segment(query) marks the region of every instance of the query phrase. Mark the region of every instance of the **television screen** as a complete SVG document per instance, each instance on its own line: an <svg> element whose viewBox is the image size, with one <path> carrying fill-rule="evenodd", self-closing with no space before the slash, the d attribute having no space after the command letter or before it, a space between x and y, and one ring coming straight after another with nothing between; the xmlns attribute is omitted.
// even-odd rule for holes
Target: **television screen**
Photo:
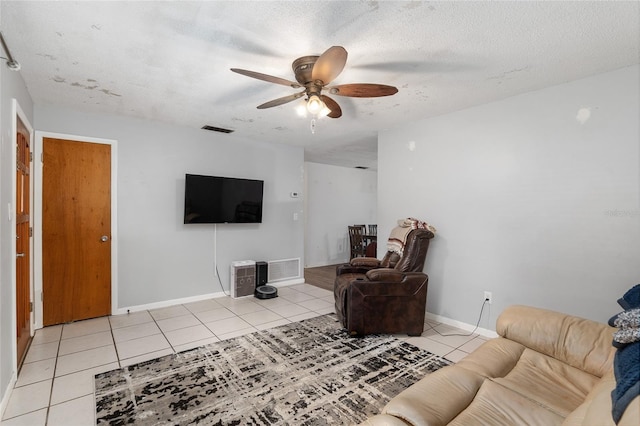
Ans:
<svg viewBox="0 0 640 426"><path fill-rule="evenodd" d="M186 174L185 189L184 224L199 223L262 223L263 188L264 181L257 180Z"/></svg>

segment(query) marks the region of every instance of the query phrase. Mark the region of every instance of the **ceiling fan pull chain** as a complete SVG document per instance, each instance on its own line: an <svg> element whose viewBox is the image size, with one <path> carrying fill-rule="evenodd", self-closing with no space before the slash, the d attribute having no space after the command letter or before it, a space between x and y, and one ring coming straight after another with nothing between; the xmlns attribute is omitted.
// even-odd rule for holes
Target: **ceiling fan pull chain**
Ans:
<svg viewBox="0 0 640 426"><path fill-rule="evenodd" d="M315 134L316 124L316 119L314 118L312 118L310 124L310 129L312 134Z"/></svg>

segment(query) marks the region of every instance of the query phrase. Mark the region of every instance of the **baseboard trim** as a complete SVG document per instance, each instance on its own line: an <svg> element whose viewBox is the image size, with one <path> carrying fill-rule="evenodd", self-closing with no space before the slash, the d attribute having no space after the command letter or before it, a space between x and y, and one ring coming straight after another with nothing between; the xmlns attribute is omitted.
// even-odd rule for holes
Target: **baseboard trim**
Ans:
<svg viewBox="0 0 640 426"><path fill-rule="evenodd" d="M482 336L490 338L494 338L499 337L495 331L479 327L475 330L476 326L439 315L426 312L426 319L452 326L467 331L476 333Z"/></svg>
<svg viewBox="0 0 640 426"><path fill-rule="evenodd" d="M164 301L126 307L116 309L112 311L112 315L124 314L132 312L157 309L167 307L174 305L191 303L214 298L224 297L226 294L222 292L216 292L202 295Z"/></svg>
<svg viewBox="0 0 640 426"><path fill-rule="evenodd" d="M2 399L0 402L0 420L4 415L4 413L7 406L13 390L17 379L17 375L15 371L14 371L8 385L4 392Z"/></svg>
<svg viewBox="0 0 640 426"><path fill-rule="evenodd" d="M304 278L297 278L295 279L287 280L276 282L269 282L266 284L276 287L284 287L292 285L304 283L305 282Z"/></svg>
<svg viewBox="0 0 640 426"><path fill-rule="evenodd" d="M116 309L112 311L112 315L116 315L147 310L150 310L162 308L180 304L184 304L191 303L214 298L229 297L231 296L223 292L217 292L202 295L183 298L151 303L147 304L130 306ZM269 282L268 284L275 287L284 287L292 285L304 283L304 278L295 278L297 279L286 280L275 282ZM254 296L245 296L249 298Z"/></svg>

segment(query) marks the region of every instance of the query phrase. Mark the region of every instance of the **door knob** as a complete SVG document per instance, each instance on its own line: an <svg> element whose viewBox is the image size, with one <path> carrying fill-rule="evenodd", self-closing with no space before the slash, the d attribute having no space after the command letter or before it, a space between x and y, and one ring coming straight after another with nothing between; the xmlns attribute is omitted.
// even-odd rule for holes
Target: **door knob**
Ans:
<svg viewBox="0 0 640 426"><path fill-rule="evenodd" d="M107 242L109 239L109 237L105 235L103 235L100 239L101 242Z"/></svg>

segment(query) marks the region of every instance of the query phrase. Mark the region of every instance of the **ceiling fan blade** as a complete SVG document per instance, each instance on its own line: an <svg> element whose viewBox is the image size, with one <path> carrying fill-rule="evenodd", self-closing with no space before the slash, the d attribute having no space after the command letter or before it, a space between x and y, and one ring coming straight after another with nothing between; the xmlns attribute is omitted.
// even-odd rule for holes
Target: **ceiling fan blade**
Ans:
<svg viewBox="0 0 640 426"><path fill-rule="evenodd" d="M247 70L236 68L231 68L230 70L236 73L257 79L277 84L279 84L295 88L302 87L296 82L269 75Z"/></svg>
<svg viewBox="0 0 640 426"><path fill-rule="evenodd" d="M314 82L318 80L322 81L324 85L328 84L336 78L343 71L347 58L347 51L341 46L333 46L325 51L316 61L312 70L312 78Z"/></svg>
<svg viewBox="0 0 640 426"><path fill-rule="evenodd" d="M341 96L356 97L379 97L392 95L398 92L397 87L379 84L360 83L362 84L349 84L339 85L328 88L330 93Z"/></svg>
<svg viewBox="0 0 640 426"><path fill-rule="evenodd" d="M335 101L331 98L325 95L321 95L321 98L324 103L331 111L327 116L331 118L338 118L342 116L342 112L340 107L336 101Z"/></svg>
<svg viewBox="0 0 640 426"><path fill-rule="evenodd" d="M268 102L262 104L257 107L259 109L264 109L273 107L281 105L290 102L299 98L305 95L304 91L295 94L275 99Z"/></svg>

